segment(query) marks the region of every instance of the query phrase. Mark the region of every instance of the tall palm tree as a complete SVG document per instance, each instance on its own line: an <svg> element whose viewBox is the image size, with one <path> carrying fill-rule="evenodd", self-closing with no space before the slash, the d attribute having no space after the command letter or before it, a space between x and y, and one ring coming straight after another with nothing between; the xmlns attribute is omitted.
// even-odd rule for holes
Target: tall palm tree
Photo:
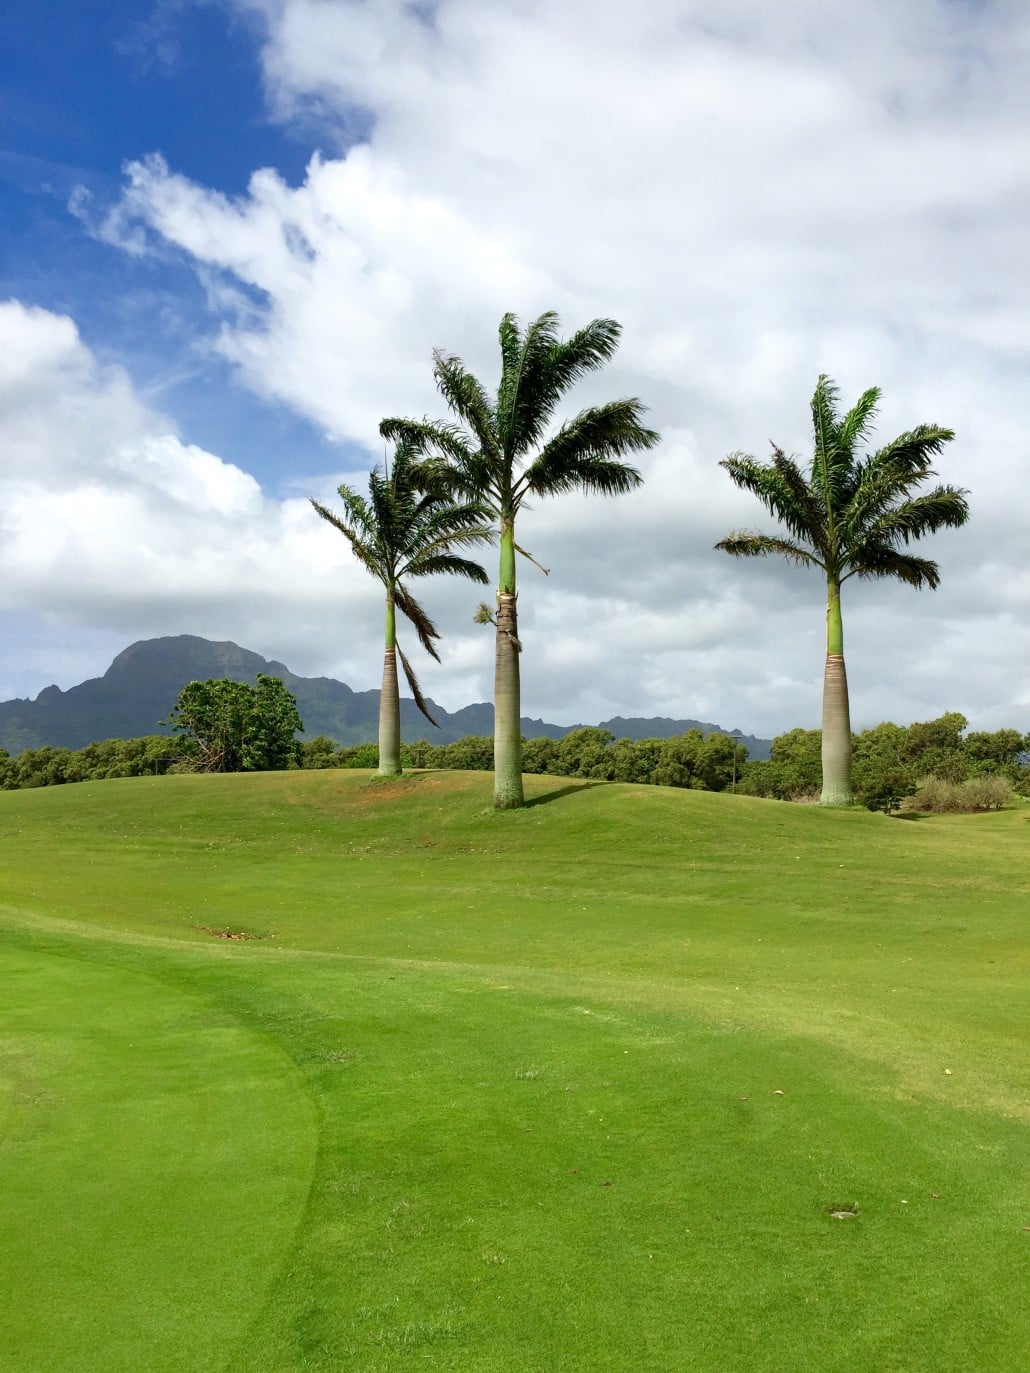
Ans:
<svg viewBox="0 0 1030 1373"><path fill-rule="evenodd" d="M397 444L392 471L371 471L368 500L345 484L337 489L344 508L340 515L313 499L314 510L347 538L358 561L383 584L386 592L385 646L379 722L379 775L400 775L400 709L397 664L398 655L418 709L435 725L412 667L396 641L396 611L408 618L424 648L439 662L435 643L440 633L406 585L406 579L437 574L459 575L481 584L489 582L488 573L477 563L454 554L452 548L493 540L489 512L475 501L456 503L447 492L431 481L432 473L409 444Z"/></svg>
<svg viewBox="0 0 1030 1373"><path fill-rule="evenodd" d="M579 489L609 495L626 492L641 484L640 472L620 460L627 454L651 448L660 436L640 423L644 408L637 399L618 400L585 409L548 434L554 412L571 385L602 366L614 355L622 329L612 319L596 319L566 339L559 338L557 314L548 311L523 329L514 314L505 314L500 324L501 378L495 399L457 357L438 350L434 353L434 373L438 388L458 423L388 419L380 426L383 436L402 439L446 461L456 490L485 503L499 526L500 559L496 615L484 610L496 627L495 670L494 806L503 809L523 806L520 718L520 686L515 554L529 557L516 541L516 518L526 498L551 496Z"/></svg>
<svg viewBox="0 0 1030 1373"><path fill-rule="evenodd" d="M850 715L843 647L840 587L854 575L864 579L893 577L917 588L939 586L938 564L905 552L901 546L942 528L963 526L969 514L965 490L942 484L920 494L911 493L935 474L930 462L954 436L953 430L926 423L900 435L869 456L859 457L858 449L872 427L881 393L877 387L865 391L851 410L841 416L836 385L825 375L819 377L811 405L815 440L811 465L806 473L774 443L772 463L764 464L745 454L733 454L721 462L736 485L755 494L791 537L745 531L733 533L715 546L736 557L778 555L795 564L821 568L827 586L827 634L822 717L822 805L852 805Z"/></svg>

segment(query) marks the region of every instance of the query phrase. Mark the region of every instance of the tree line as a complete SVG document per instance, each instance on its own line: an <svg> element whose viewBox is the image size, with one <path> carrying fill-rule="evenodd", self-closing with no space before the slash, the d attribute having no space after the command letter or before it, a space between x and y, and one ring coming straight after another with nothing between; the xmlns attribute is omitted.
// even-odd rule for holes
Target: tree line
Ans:
<svg viewBox="0 0 1030 1373"><path fill-rule="evenodd" d="M405 758L400 739L398 656L418 706L432 721L412 667L396 642L397 611L411 623L423 647L437 659L438 630L410 590L410 579L444 573L483 583L490 580L482 566L452 551L494 539L500 548L495 606L481 605L475 619L495 626L494 735L491 752L495 808L508 809L524 805L522 774L531 769L520 732L520 654L516 566L518 555L548 572L516 539L516 521L526 502L576 490L613 497L636 489L643 477L627 459L658 444L659 434L642 423L646 407L635 397L589 406L553 430L553 414L571 387L612 359L622 330L612 319L596 319L566 339L559 337L557 316L549 311L525 327L510 313L499 323L500 377L496 391L488 390L453 353L434 352L434 379L451 416L445 420L384 418L379 433L395 445L392 465L370 473L368 500L350 486L340 485L341 513L313 500L315 511L346 537L358 561L383 584L387 601L377 769L385 777L400 774ZM881 391L869 387L847 411L831 378L821 375L810 405L815 446L806 467L774 444L770 463L736 452L720 463L737 486L755 495L777 522L774 532L735 531L715 546L733 557L780 556L797 565L818 569L825 581L827 629L818 797L823 805L848 806L857 798L843 643L842 590L848 579L896 578L918 589L939 585L938 564L910 553L908 546L925 535L967 522L967 491L943 483L920 489L936 475L931 463L955 434L937 423L918 424L871 453L863 451L877 414Z"/></svg>
<svg viewBox="0 0 1030 1373"><path fill-rule="evenodd" d="M822 767L820 730L793 729L773 739L769 760L747 760L747 748L733 736L692 730L676 737L635 740L615 738L610 731L591 727L574 730L560 739L521 739L524 772L532 774L667 786L797 801L818 799ZM959 712L949 712L934 720L906 726L884 723L852 736L856 798L870 809L892 811L900 806L976 810L1003 804L1016 792L1030 797L1030 738L1013 729L966 732L969 723ZM149 776L203 769L204 757L186 734L98 742L79 750L49 747L25 751L13 759L0 749L0 789L19 789L110 778ZM492 738L471 736L441 747L424 740L399 745L399 757L405 768L491 771L494 759ZM378 768L379 754L376 742L342 748L324 735L276 752L278 768ZM223 751L218 771L235 758L240 771L269 760L230 749Z"/></svg>
<svg viewBox="0 0 1030 1373"><path fill-rule="evenodd" d="M0 748L0 789L19 789L99 779L165 775L170 772L228 772L280 770L300 765L304 751L296 733L304 730L295 699L279 677L259 673L254 686L226 678L190 682L181 690L165 724L171 727L172 735L155 735L126 740L107 739L76 750L50 746L25 750L14 757Z"/></svg>
<svg viewBox="0 0 1030 1373"><path fill-rule="evenodd" d="M822 741L820 730L793 729L773 739L768 760L748 760L746 747L733 736L692 730L676 737L635 740L614 737L609 730L591 727L574 730L560 739L522 739L524 772L725 792L790 801L818 801L822 782ZM1015 793L1030 796L1030 736L1013 729L967 732L968 720L959 712L949 712L934 720L902 726L887 722L852 735L855 801L872 810L918 809L925 800L928 809L982 810L1006 803ZM489 737L470 737L442 747L421 740L401 747L405 767L491 770L494 744ZM378 746L370 744L339 748L322 736L303 745L302 767L376 768ZM998 785L973 786L989 780Z"/></svg>

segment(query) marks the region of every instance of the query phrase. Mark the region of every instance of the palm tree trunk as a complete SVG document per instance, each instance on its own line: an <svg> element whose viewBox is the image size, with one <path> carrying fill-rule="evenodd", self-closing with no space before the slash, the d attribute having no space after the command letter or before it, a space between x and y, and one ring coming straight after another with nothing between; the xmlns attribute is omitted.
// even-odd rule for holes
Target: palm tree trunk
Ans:
<svg viewBox="0 0 1030 1373"><path fill-rule="evenodd" d="M400 709L396 654L395 608L393 596L388 592L386 606L384 666L380 700L379 733L379 775L393 777L401 775L400 748Z"/></svg>
<svg viewBox="0 0 1030 1373"><path fill-rule="evenodd" d="M848 690L843 648L843 638L839 583L832 579L828 583L827 608L827 646L824 679L821 746L823 779L821 804L828 806L849 806L853 804L851 776L852 748Z"/></svg>
<svg viewBox="0 0 1030 1373"><path fill-rule="evenodd" d="M502 516L500 532L500 567L497 597L494 706L495 716L494 749L494 806L498 809L518 808L524 805L520 719L520 682L515 563L514 519Z"/></svg>

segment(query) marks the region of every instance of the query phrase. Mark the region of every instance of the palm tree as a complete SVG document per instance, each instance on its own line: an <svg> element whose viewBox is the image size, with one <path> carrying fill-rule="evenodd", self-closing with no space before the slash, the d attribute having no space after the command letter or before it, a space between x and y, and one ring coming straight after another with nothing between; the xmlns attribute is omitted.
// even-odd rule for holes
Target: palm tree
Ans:
<svg viewBox="0 0 1030 1373"><path fill-rule="evenodd" d="M926 423L902 434L869 456L859 457L857 450L871 428L881 393L877 387L865 391L851 410L841 416L837 388L828 377L820 375L811 404L815 440L812 460L807 474L774 443L772 463L762 464L746 454L734 453L721 462L736 485L755 494L791 537L745 531L735 532L715 546L736 557L778 555L795 564L822 568L827 586L827 638L822 717L822 805L852 805L850 721L841 614L841 585L855 575L864 579L894 577L917 588L939 586L938 564L909 554L900 547L941 528L963 526L969 515L967 491L942 484L915 496L913 490L935 475L931 461L954 436L953 430Z"/></svg>
<svg viewBox="0 0 1030 1373"><path fill-rule="evenodd" d="M447 463L455 490L488 506L499 527L500 557L496 615L483 606L480 617L492 620L496 628L495 675L494 806L503 810L524 804L520 725L520 686L515 554L531 557L516 543L515 521L525 499L582 490L613 496L636 488L642 480L638 471L620 460L627 454L653 447L659 435L640 424L644 408L637 399L625 399L587 408L549 434L550 422L564 395L577 380L603 366L615 353L622 328L612 319L596 319L563 341L558 334L558 316L549 311L522 329L515 315L506 314L500 323L501 379L494 399L457 356L434 352L434 375L441 394L459 423L388 419L380 425L383 436L405 440Z"/></svg>
<svg viewBox="0 0 1030 1373"><path fill-rule="evenodd" d="M409 445L398 443L391 472L371 471L368 501L346 484L337 489L345 510L340 515L312 499L313 509L347 538L356 557L386 590L385 648L379 724L379 775L400 775L400 708L397 667L398 655L418 709L435 726L412 667L396 641L396 613L398 609L410 622L424 648L439 662L435 643L440 633L407 587L405 579L437 574L458 575L479 583L488 583L490 577L480 565L454 554L451 548L493 540L488 511L474 501L457 504L447 492L432 483L430 470Z"/></svg>

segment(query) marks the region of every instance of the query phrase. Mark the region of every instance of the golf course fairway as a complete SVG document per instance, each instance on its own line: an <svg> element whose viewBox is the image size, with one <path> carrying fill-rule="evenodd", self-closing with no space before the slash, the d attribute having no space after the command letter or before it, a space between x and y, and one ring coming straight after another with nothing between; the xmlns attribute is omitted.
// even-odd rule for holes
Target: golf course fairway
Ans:
<svg viewBox="0 0 1030 1373"><path fill-rule="evenodd" d="M427 1369L485 1373L1012 1373L1030 1365L1027 936L1030 907L1030 805L985 815L903 819L696 792L528 776L526 809L495 814L485 774L425 772L387 783L366 773L331 771L119 780L0 794L4 847L0 886L0 1366L4 1373L275 1373Z"/></svg>

